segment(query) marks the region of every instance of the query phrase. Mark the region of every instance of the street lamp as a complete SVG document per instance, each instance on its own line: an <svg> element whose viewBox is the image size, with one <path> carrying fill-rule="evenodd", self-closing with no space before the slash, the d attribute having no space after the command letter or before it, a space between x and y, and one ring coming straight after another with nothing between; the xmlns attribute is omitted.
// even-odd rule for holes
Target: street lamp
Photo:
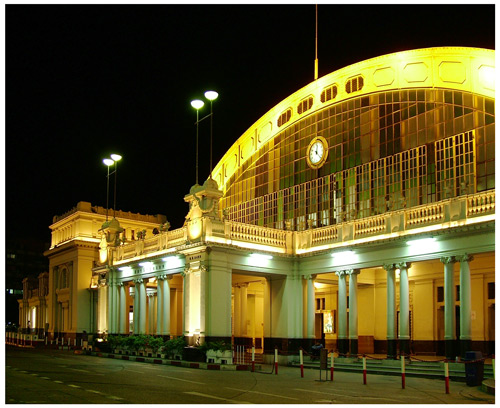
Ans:
<svg viewBox="0 0 500 408"><path fill-rule="evenodd" d="M204 102L200 100L194 100L192 101L191 102L191 106L196 109L197 116L196 127L196 184L198 184L198 153L199 123L199 109L200 109L204 106Z"/></svg>
<svg viewBox="0 0 500 408"><path fill-rule="evenodd" d="M213 126L213 101L218 98L218 93L214 91L206 91L204 95L209 101L210 99L210 108L211 106L210 117L211 117L210 124L210 178L212 178L212 171L213 167L212 156L212 148Z"/></svg>
<svg viewBox="0 0 500 408"><path fill-rule="evenodd" d="M111 154L110 157L112 158L107 158L103 159L103 163L107 166L107 190L106 213L106 223L108 220L109 198L109 176L115 173L114 196L114 212L113 217L115 217L116 207L116 193L117 171L117 161L121 160L122 156L117 154ZM115 169L110 174L110 168L114 163Z"/></svg>

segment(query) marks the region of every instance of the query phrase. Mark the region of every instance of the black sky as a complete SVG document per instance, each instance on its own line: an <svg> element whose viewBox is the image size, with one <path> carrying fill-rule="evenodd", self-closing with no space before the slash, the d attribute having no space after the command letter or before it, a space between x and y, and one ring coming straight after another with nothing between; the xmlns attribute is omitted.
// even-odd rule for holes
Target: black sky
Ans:
<svg viewBox="0 0 500 408"><path fill-rule="evenodd" d="M118 167L117 208L127 211L166 215L174 229L182 225L187 208L183 198L195 181L195 113L189 102L211 88L221 95L214 105L214 165L239 136L274 105L313 80L315 29L315 5L6 5L6 126L5 133L6 225L7 239L27 234L49 241L52 216L70 210L79 200L106 206L106 170L101 160L114 151L124 155ZM319 75L324 75L356 62L392 52L436 46L468 46L494 49L495 31L495 5L323 5L319 4ZM209 170L209 122L200 125L200 181L206 180Z"/></svg>

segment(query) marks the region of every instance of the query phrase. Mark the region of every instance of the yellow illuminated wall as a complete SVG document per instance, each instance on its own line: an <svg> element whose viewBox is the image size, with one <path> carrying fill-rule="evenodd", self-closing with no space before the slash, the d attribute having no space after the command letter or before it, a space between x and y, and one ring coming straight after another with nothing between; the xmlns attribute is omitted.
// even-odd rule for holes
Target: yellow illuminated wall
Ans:
<svg viewBox="0 0 500 408"><path fill-rule="evenodd" d="M215 168L215 178L225 193L220 206L228 210L230 219L242 222L281 228L289 221L292 229L304 229L310 221L314 227L372 215L394 209L423 204L455 196L494 188L494 51L479 49L451 47L416 50L382 56L341 69L311 83L277 105L256 122L229 150ZM328 158L319 170L311 169L306 162L307 147L313 138L320 135L328 142ZM461 151L461 157L451 157L453 163L463 163L461 168L449 166L449 153Z"/></svg>

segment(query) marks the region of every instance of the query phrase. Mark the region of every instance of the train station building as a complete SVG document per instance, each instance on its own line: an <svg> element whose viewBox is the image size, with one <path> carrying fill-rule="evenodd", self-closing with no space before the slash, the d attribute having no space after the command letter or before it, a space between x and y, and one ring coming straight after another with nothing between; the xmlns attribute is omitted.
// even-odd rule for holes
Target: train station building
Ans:
<svg viewBox="0 0 500 408"><path fill-rule="evenodd" d="M186 221L182 227L171 231L165 216L150 216L109 210L82 201L65 215L53 217L51 248L45 253L50 261L49 271L36 282L25 279L24 298L19 301L21 326L50 337L80 338L85 333L143 333L164 336L185 336L190 344L221 339L271 353L275 347L292 354L317 342L342 354L379 353L393 358L399 353L434 353L452 358L472 349L488 354L495 352L495 51L461 47L442 47L406 51L366 60L325 75L291 94L258 119L228 150L202 185L186 186Z"/></svg>

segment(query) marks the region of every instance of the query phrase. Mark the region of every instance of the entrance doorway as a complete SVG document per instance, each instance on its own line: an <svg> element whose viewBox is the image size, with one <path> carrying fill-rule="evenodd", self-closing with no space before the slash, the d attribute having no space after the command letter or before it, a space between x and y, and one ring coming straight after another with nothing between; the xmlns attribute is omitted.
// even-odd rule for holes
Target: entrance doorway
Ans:
<svg viewBox="0 0 500 408"><path fill-rule="evenodd" d="M233 273L232 278L232 328L233 346L242 346L249 349L254 346L257 352L262 352L264 343L264 298L266 283L265 277L237 273Z"/></svg>

